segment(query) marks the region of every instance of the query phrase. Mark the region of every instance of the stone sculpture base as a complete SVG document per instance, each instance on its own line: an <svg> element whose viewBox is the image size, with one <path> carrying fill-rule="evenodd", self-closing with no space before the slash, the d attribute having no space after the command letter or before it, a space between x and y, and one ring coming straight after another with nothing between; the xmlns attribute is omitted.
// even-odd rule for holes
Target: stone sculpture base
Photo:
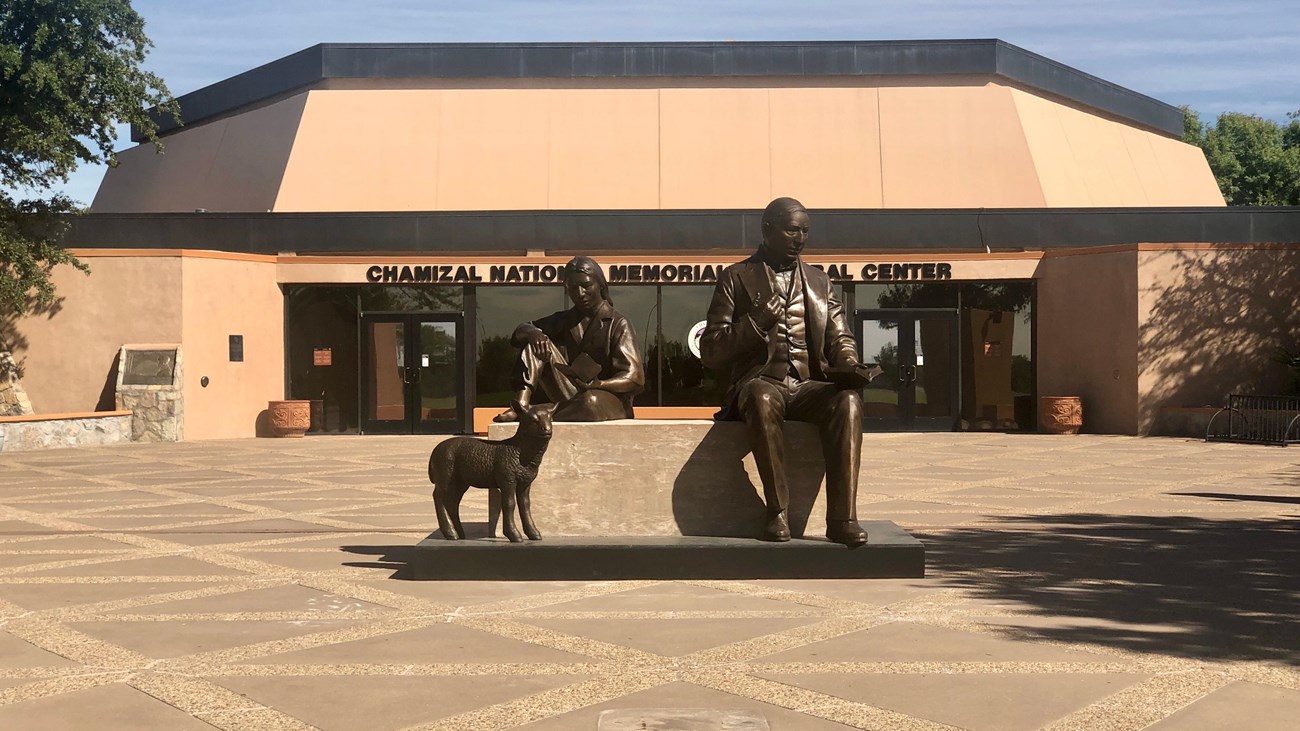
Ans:
<svg viewBox="0 0 1300 731"><path fill-rule="evenodd" d="M503 539L445 540L435 534L402 553L407 565L404 578L454 580L670 580L675 579L920 578L924 576L924 545L890 521L861 521L871 537L868 544L852 549L817 538L777 544L742 538L691 536L548 537L541 541L511 544Z"/></svg>
<svg viewBox="0 0 1300 731"><path fill-rule="evenodd" d="M534 519L544 536L697 535L759 538L766 521L761 485L742 423L705 420L622 420L596 423L558 423L532 489ZM789 520L794 536L825 534L824 466L818 434L811 424L788 422L785 426L790 493ZM516 424L492 424L488 438L503 439L514 434ZM465 520L482 519L462 513ZM870 518L866 506L860 516Z"/></svg>

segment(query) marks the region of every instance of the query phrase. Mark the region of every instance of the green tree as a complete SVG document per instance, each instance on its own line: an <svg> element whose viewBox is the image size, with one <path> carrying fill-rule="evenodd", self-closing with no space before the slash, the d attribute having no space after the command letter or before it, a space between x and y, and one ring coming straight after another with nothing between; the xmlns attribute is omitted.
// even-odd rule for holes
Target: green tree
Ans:
<svg viewBox="0 0 1300 731"><path fill-rule="evenodd" d="M1184 107L1184 141L1202 148L1228 205L1300 205L1300 112L1289 113L1289 124L1283 124L1254 115L1232 112L1221 114L1213 126L1203 124L1196 113Z"/></svg>
<svg viewBox="0 0 1300 731"><path fill-rule="evenodd" d="M157 125L145 109L151 105L176 118L179 108L159 77L140 68L151 43L144 33L144 22L127 0L6 0L0 4L0 309L15 317L50 307L56 299L49 273L53 267L65 263L88 273L88 267L58 245L69 215L79 212L77 205L63 194L48 195L49 187L66 181L80 163L116 163L113 147L116 137L115 123L132 123L157 146Z"/></svg>

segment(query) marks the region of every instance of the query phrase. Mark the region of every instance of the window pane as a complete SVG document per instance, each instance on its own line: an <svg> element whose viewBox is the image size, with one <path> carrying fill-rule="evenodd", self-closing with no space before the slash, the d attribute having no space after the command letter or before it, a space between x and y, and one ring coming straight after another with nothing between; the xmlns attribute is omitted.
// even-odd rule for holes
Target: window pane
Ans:
<svg viewBox="0 0 1300 731"><path fill-rule="evenodd" d="M420 369L420 420L453 420L457 418L458 395L461 389L458 379L456 324L444 322L420 322L420 345L419 362L414 366Z"/></svg>
<svg viewBox="0 0 1300 731"><path fill-rule="evenodd" d="M977 430L1031 430L1035 428L1032 375L1032 284L1026 281L967 283L962 288L963 371L965 375L962 410L963 423L966 428Z"/></svg>
<svg viewBox="0 0 1300 731"><path fill-rule="evenodd" d="M928 318L914 320L914 330L916 355L915 392L916 415L923 417L948 417L953 413L951 393L952 380L955 375L953 371L952 335L955 324L950 316L936 319Z"/></svg>
<svg viewBox="0 0 1300 731"><path fill-rule="evenodd" d="M463 288L459 286L426 286L414 287L392 286L371 286L361 288L361 306L363 311L372 312L412 312L423 311L460 312L463 308Z"/></svg>
<svg viewBox="0 0 1300 731"><path fill-rule="evenodd" d="M658 371L653 349L655 338L657 317L655 311L657 286L620 285L610 287L610 297L616 310L627 318L633 329L637 345L646 373L645 389L634 399L634 406L657 406Z"/></svg>
<svg viewBox="0 0 1300 731"><path fill-rule="evenodd" d="M366 416L368 420L391 420L400 421L406 419L404 372L407 363L405 349L405 325L399 322L369 322L367 361L369 408Z"/></svg>
<svg viewBox="0 0 1300 731"><path fill-rule="evenodd" d="M662 287L663 317L663 370L661 374L663 406L722 406L730 373L705 370L700 359L691 352L689 344L697 325L705 320L714 285L673 285Z"/></svg>
<svg viewBox="0 0 1300 731"><path fill-rule="evenodd" d="M884 372L871 381L863 390L864 417L894 419L900 418L898 386L900 381L899 364L899 339L898 322L894 320L863 320L860 334L860 357L863 363L877 363Z"/></svg>
<svg viewBox="0 0 1300 731"><path fill-rule="evenodd" d="M514 390L511 380L518 361L518 350L510 344L510 339L518 324L533 321L569 306L563 287L559 285L510 287L480 287L476 289L477 319L476 393L475 407L508 406Z"/></svg>
<svg viewBox="0 0 1300 731"><path fill-rule="evenodd" d="M958 286L954 284L860 284L855 284L856 300L856 308L861 309L892 308L940 308L947 307L956 308L958 304Z"/></svg>
<svg viewBox="0 0 1300 731"><path fill-rule="evenodd" d="M313 401L313 431L355 432L358 427L357 287L291 286L286 289L289 397Z"/></svg>

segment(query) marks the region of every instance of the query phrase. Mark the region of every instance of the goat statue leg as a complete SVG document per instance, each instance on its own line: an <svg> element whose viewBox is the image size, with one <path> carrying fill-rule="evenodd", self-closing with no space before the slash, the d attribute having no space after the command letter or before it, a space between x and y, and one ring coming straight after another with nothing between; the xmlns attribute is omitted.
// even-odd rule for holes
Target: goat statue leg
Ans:
<svg viewBox="0 0 1300 731"><path fill-rule="evenodd" d="M517 492L517 500L520 517L525 535L531 540L541 540L542 536L536 527L531 514L531 482L518 486Z"/></svg>
<svg viewBox="0 0 1300 731"><path fill-rule="evenodd" d="M521 542L525 539L517 527L515 515L516 511L516 485L514 480L501 480L499 487L501 494L501 523L504 535L512 542Z"/></svg>
<svg viewBox="0 0 1300 731"><path fill-rule="evenodd" d="M448 511L453 525L457 534L463 538L466 534L461 521L460 512L460 507L464 496L468 491L470 486L468 484L456 483L454 486L454 498L450 502Z"/></svg>
<svg viewBox="0 0 1300 731"><path fill-rule="evenodd" d="M440 531L446 540L458 540L464 537L458 529L458 522L453 520L451 512L452 505L458 512L460 496L463 495L464 490L456 490L457 486L447 481L435 483L432 495L435 503L435 509Z"/></svg>

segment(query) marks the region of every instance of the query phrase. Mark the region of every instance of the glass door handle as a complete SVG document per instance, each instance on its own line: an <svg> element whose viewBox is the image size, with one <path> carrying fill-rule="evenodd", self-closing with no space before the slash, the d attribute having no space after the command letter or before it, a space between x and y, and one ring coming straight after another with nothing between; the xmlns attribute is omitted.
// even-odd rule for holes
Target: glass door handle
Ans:
<svg viewBox="0 0 1300 731"><path fill-rule="evenodd" d="M899 380L903 385L914 383L916 379L916 371L915 366L909 365L902 365L899 369Z"/></svg>

